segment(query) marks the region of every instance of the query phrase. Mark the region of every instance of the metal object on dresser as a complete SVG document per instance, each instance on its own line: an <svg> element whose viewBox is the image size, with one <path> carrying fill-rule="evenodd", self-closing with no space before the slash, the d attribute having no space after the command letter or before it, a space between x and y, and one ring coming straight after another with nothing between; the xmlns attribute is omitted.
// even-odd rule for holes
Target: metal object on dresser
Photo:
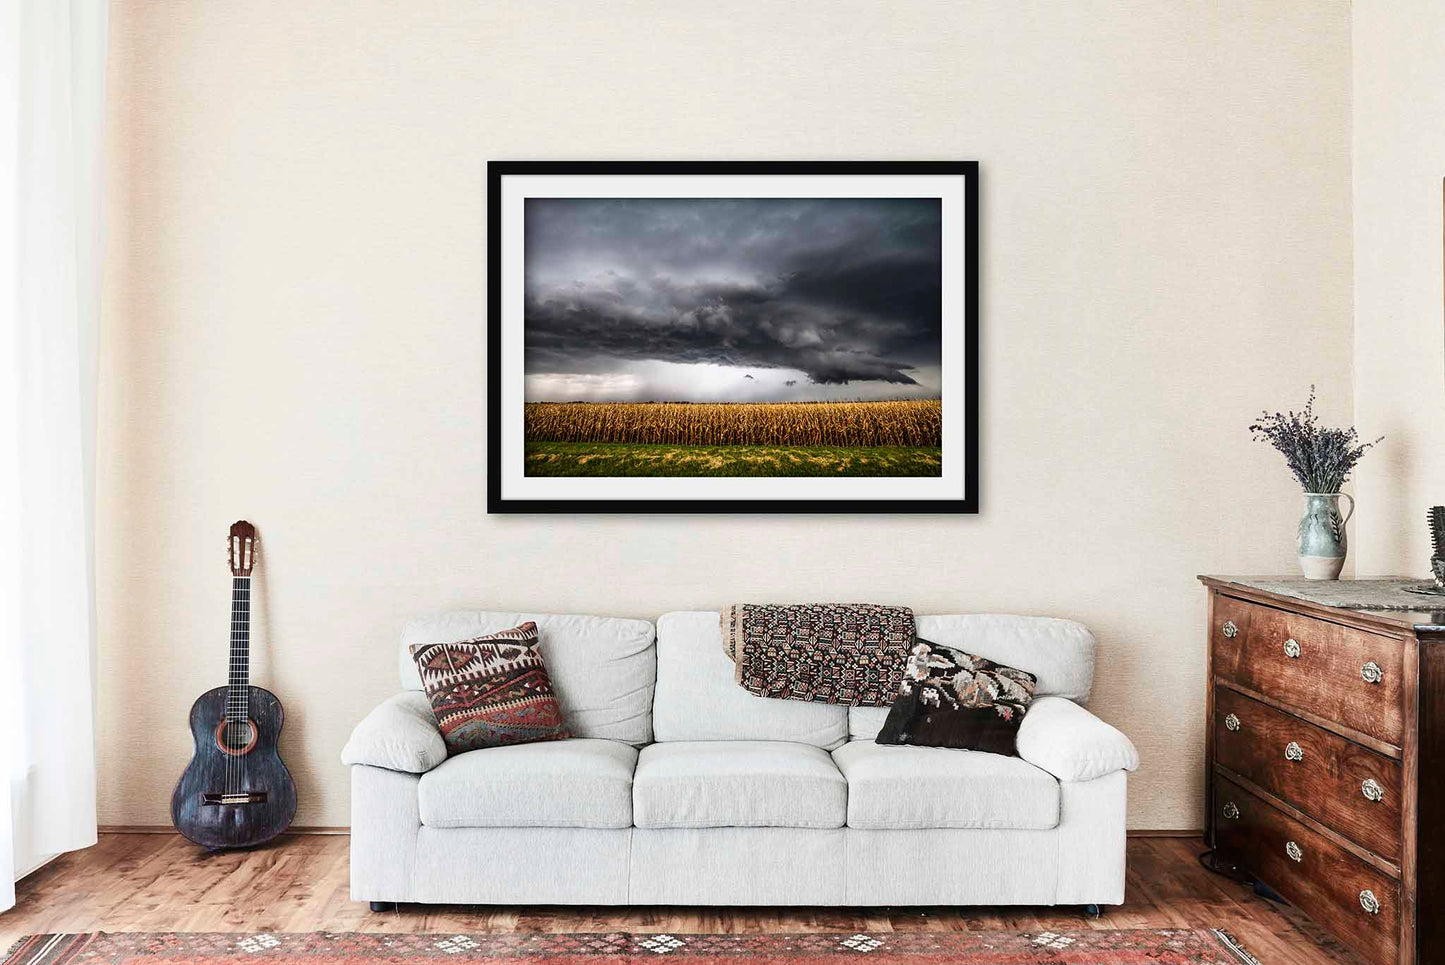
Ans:
<svg viewBox="0 0 1445 965"><path fill-rule="evenodd" d="M1407 590L1419 581L1363 581L1320 585L1291 580L1203 579L1210 592L1207 759L1207 838L1210 846L1248 870L1370 962L1397 965L1445 963L1445 918L1436 911L1445 900L1445 734L1445 615L1409 609L1429 604Z"/></svg>
<svg viewBox="0 0 1445 965"><path fill-rule="evenodd" d="M1432 548L1431 563L1432 573L1436 587L1445 591L1445 506L1432 506L1427 515L1430 531Z"/></svg>

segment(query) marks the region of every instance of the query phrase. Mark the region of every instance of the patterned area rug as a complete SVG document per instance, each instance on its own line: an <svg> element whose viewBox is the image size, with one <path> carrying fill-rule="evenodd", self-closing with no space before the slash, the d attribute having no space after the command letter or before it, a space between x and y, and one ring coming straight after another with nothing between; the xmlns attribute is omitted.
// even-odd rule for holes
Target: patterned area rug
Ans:
<svg viewBox="0 0 1445 965"><path fill-rule="evenodd" d="M314 933L276 934L192 933L94 933L27 936L11 949L0 965L115 965L130 962L226 965L245 962L260 965L359 965L370 962L430 961L463 963L557 961L557 965L616 965L663 959L700 965L770 962L782 965L842 965L846 962L892 965L1245 965L1260 965L1221 930L1126 929L1065 932L908 933L771 935L645 934L501 934L489 935Z"/></svg>

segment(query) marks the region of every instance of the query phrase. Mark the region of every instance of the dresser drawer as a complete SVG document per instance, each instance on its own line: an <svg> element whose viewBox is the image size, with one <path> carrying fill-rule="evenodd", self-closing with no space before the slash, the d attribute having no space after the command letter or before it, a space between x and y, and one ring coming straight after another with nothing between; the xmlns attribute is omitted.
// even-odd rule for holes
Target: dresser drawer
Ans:
<svg viewBox="0 0 1445 965"><path fill-rule="evenodd" d="M1214 674L1301 710L1398 747L1402 742L1403 644L1400 640L1220 595L1216 599L1211 636Z"/></svg>
<svg viewBox="0 0 1445 965"><path fill-rule="evenodd" d="M1398 864L1400 853L1401 768L1398 762L1220 685L1215 691L1215 753L1217 762L1376 854Z"/></svg>
<svg viewBox="0 0 1445 965"><path fill-rule="evenodd" d="M1397 882L1222 776L1217 774L1215 801L1216 837L1220 850L1236 860L1371 962L1394 961L1398 943L1400 916Z"/></svg>

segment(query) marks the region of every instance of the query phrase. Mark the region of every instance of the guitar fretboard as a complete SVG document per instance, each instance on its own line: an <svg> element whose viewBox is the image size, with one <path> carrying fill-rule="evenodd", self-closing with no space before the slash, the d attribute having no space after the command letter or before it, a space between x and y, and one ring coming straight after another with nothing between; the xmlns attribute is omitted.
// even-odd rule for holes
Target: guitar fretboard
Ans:
<svg viewBox="0 0 1445 965"><path fill-rule="evenodd" d="M234 576L233 581L230 645L226 721L243 722L249 718L249 636L250 576Z"/></svg>

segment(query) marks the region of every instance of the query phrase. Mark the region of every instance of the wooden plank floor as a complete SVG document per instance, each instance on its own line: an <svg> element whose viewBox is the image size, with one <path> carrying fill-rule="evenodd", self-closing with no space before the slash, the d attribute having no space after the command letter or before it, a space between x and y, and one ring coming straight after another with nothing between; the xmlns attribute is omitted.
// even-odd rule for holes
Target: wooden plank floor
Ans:
<svg viewBox="0 0 1445 965"><path fill-rule="evenodd" d="M1203 845L1189 838L1131 838L1126 902L1093 921L1074 908L852 909L593 908L441 906L404 906L395 913L374 914L348 895L348 837L295 834L256 851L208 855L175 834L103 834L95 848L65 855L18 884L16 908L0 916L0 950L27 933L97 931L396 931L491 932L497 931L762 932L964 930L1069 930L1144 927L1222 927L1236 935L1265 965L1357 964L1355 959L1292 911L1256 897L1249 888L1205 871L1196 860Z"/></svg>

